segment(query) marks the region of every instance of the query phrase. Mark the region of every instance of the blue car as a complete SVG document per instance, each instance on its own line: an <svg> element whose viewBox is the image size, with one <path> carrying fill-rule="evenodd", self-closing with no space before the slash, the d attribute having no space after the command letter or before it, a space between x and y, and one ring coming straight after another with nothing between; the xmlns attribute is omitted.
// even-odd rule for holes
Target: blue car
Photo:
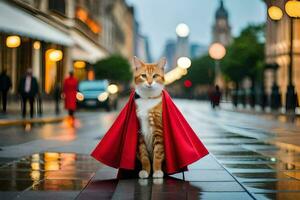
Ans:
<svg viewBox="0 0 300 200"><path fill-rule="evenodd" d="M108 91L109 84L107 80L94 80L92 81L82 81L79 83L78 90L76 97L78 106L81 107L104 107L108 112L112 108L116 107L116 100L115 95L111 95Z"/></svg>

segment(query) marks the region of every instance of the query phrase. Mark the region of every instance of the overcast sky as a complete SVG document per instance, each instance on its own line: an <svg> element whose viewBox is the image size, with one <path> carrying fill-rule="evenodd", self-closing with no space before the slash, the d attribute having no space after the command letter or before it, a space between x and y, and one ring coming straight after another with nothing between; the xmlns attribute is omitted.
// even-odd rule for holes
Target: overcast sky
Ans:
<svg viewBox="0 0 300 200"><path fill-rule="evenodd" d="M189 25L191 32L190 41L208 45L211 40L211 29L214 19L215 12L219 5L219 0L126 0L130 6L132 4L135 8L136 17L140 24L142 33L149 37L152 56L155 60L161 55L164 45L167 39L176 38L175 29L177 24L183 22ZM229 20L232 27L233 35L238 35L241 29L250 23L260 23L265 21L266 15L266 7L262 0L224 0L225 6L229 13Z"/></svg>

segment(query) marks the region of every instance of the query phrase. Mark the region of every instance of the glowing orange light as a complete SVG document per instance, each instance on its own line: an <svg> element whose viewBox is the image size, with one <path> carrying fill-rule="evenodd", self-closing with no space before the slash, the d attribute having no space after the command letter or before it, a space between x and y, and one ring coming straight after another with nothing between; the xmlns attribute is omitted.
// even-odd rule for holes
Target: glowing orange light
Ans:
<svg viewBox="0 0 300 200"><path fill-rule="evenodd" d="M86 63L83 61L78 61L74 62L74 67L78 69L81 69L86 67Z"/></svg>
<svg viewBox="0 0 300 200"><path fill-rule="evenodd" d="M76 14L77 18L84 22L88 19L88 14L84 9L80 8L78 8L76 12Z"/></svg>
<svg viewBox="0 0 300 200"><path fill-rule="evenodd" d="M285 5L285 9L287 13L290 17L299 18L300 16L300 1L290 0L291 1L287 1Z"/></svg>
<svg viewBox="0 0 300 200"><path fill-rule="evenodd" d="M33 44L34 49L38 50L38 48L39 50L41 45L39 41L35 41Z"/></svg>
<svg viewBox="0 0 300 200"><path fill-rule="evenodd" d="M20 46L21 42L21 40L19 36L8 36L6 39L6 43L7 47L11 48L15 48L19 46Z"/></svg>
<svg viewBox="0 0 300 200"><path fill-rule="evenodd" d="M224 46L222 44L218 43L215 43L211 45L209 49L209 53L210 57L216 60L221 60L226 54L226 50Z"/></svg>
<svg viewBox="0 0 300 200"><path fill-rule="evenodd" d="M279 7L275 6L271 6L268 10L268 14L271 19L276 21L281 19L283 15L283 13L281 9Z"/></svg>
<svg viewBox="0 0 300 200"><path fill-rule="evenodd" d="M91 30L93 32L97 34L101 32L101 26L94 20L89 16L87 11L85 9L81 8L77 8L76 13L76 17L87 25Z"/></svg>

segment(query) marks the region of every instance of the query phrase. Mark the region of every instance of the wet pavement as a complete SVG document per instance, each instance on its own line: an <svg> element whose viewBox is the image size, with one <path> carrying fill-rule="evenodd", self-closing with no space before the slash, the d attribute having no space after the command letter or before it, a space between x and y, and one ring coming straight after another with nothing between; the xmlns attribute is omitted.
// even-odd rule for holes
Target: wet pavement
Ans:
<svg viewBox="0 0 300 200"><path fill-rule="evenodd" d="M116 170L102 165L95 161L88 155L113 121L117 113L107 113L99 111L84 111L78 114L78 119L73 123L66 121L56 124L36 125L28 127L19 126L1 128L0 135L0 199L119 199L273 199L300 199L300 129L298 123L291 123L279 117L258 116L224 110L211 110L208 104L194 101L180 100L176 102L193 128L210 151L210 155L190 166L188 172L176 174L161 180L140 180L136 179L116 180Z"/></svg>

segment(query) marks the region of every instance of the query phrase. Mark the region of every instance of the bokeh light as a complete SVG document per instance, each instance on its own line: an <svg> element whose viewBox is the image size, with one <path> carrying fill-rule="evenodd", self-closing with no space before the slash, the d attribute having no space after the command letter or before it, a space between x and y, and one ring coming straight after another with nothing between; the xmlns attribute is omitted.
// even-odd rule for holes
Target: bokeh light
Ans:
<svg viewBox="0 0 300 200"><path fill-rule="evenodd" d="M180 37L186 37L188 36L190 31L188 26L186 24L182 23L181 23L177 25L176 30L176 34Z"/></svg>

